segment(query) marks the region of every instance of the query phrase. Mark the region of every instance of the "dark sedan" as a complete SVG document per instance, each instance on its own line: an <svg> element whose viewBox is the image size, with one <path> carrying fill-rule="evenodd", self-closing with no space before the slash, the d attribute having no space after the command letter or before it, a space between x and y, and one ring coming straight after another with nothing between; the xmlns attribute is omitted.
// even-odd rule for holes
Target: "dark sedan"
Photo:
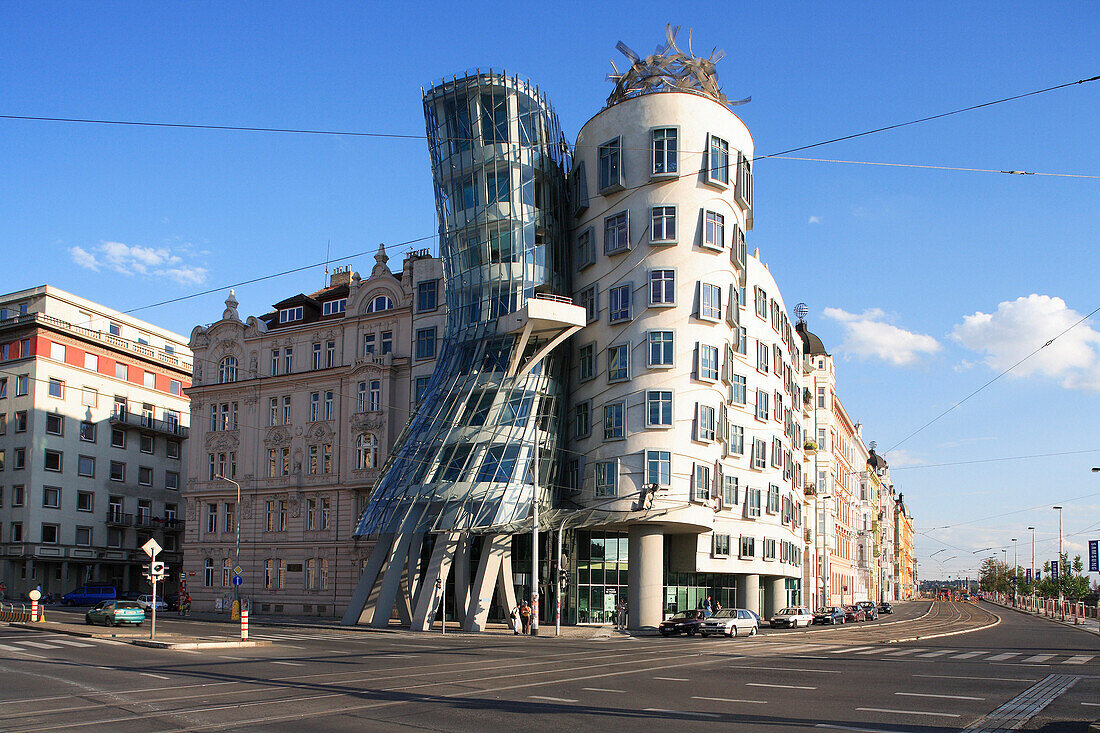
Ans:
<svg viewBox="0 0 1100 733"><path fill-rule="evenodd" d="M813 624L841 624L845 623L845 610L839 607L824 607L816 610L813 615Z"/></svg>
<svg viewBox="0 0 1100 733"><path fill-rule="evenodd" d="M859 606L850 605L844 608L845 616L845 621L859 622L860 621L866 621L867 617L865 611Z"/></svg>
<svg viewBox="0 0 1100 733"><path fill-rule="evenodd" d="M680 612L660 624L658 628L660 634L665 637L685 633L689 636L693 636L699 631L700 625L704 617L703 612L698 610L687 610L689 611Z"/></svg>
<svg viewBox="0 0 1100 733"><path fill-rule="evenodd" d="M890 603L883 601L878 606L878 610L880 614L892 614L893 609Z"/></svg>
<svg viewBox="0 0 1100 733"><path fill-rule="evenodd" d="M865 612L866 620L870 621L874 621L878 619L878 611L877 607L873 602L867 601L861 601L854 604Z"/></svg>

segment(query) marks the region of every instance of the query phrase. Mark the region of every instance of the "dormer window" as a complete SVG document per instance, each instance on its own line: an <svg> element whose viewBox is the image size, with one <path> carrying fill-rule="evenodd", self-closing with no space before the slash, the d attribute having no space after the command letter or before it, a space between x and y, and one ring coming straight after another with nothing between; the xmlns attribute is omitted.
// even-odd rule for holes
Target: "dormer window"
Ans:
<svg viewBox="0 0 1100 733"><path fill-rule="evenodd" d="M302 320L303 316L303 309L302 305L297 307L289 308L280 310L279 315L279 323L285 323Z"/></svg>
<svg viewBox="0 0 1100 733"><path fill-rule="evenodd" d="M366 312L371 313L385 311L394 308L392 299L384 295L379 295L372 299L372 300L369 304Z"/></svg>
<svg viewBox="0 0 1100 733"><path fill-rule="evenodd" d="M323 315L331 315L345 312L346 308L346 298L336 300L323 302Z"/></svg>

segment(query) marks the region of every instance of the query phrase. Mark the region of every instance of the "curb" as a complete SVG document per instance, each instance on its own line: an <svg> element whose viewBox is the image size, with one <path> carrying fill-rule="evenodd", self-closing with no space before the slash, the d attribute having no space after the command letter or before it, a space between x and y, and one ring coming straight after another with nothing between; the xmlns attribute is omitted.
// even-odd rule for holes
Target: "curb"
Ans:
<svg viewBox="0 0 1100 733"><path fill-rule="evenodd" d="M273 642L267 641L238 641L216 642L166 642L144 639L129 639L127 643L137 646L160 649L178 650L245 648L261 646L270 646Z"/></svg>
<svg viewBox="0 0 1100 733"><path fill-rule="evenodd" d="M1005 605L992 601L987 601L990 603L1006 610L1013 611L1032 618L1036 618L1044 620L1069 628L1100 636L1100 627L1096 632L1083 625L1075 624L1038 614L1025 610Z"/></svg>

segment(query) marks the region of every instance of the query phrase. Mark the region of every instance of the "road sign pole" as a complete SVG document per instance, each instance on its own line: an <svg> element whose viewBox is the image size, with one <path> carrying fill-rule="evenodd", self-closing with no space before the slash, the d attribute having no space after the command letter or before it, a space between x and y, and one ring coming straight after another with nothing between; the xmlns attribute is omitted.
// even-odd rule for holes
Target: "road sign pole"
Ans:
<svg viewBox="0 0 1100 733"><path fill-rule="evenodd" d="M157 583L157 577L152 572L154 563L150 562L150 575L152 586L151 621L150 640L155 640L156 620Z"/></svg>

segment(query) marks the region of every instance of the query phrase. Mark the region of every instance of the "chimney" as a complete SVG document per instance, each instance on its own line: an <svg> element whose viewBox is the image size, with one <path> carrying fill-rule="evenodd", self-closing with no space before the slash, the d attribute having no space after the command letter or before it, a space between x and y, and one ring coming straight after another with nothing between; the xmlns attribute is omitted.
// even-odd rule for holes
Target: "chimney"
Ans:
<svg viewBox="0 0 1100 733"><path fill-rule="evenodd" d="M329 287L333 287L341 285L350 285L353 273L350 269L350 266L336 267L331 273Z"/></svg>

